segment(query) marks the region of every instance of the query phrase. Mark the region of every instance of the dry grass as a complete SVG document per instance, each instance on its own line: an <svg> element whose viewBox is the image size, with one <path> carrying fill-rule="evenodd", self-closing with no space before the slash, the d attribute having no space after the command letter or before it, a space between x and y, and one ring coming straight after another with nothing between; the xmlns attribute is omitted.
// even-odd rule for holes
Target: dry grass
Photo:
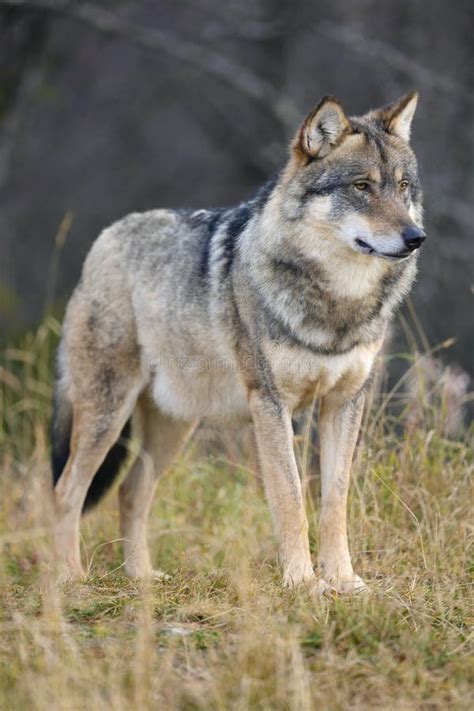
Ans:
<svg viewBox="0 0 474 711"><path fill-rule="evenodd" d="M51 320L17 349L6 350L0 375L1 508L0 707L6 709L217 709L221 710L400 709L472 708L473 672L469 555L472 532L469 448L466 435L447 440L434 405L424 413L423 424L405 430L375 401L366 434L366 445L358 453L350 502L351 539L357 570L369 583L373 593L362 598L312 597L303 592L291 593L281 589L269 517L258 481L243 455L239 464L203 455L202 443L191 447L162 481L153 511L150 534L155 563L172 575L172 580L147 587L131 582L122 575L114 495L84 522L83 552L91 573L87 582L58 590L52 583L48 526L49 485L47 426L50 408L51 354L57 325ZM311 458L305 476L313 497L308 502L313 550L317 551L317 468ZM309 443L304 435L298 445L305 462Z"/></svg>

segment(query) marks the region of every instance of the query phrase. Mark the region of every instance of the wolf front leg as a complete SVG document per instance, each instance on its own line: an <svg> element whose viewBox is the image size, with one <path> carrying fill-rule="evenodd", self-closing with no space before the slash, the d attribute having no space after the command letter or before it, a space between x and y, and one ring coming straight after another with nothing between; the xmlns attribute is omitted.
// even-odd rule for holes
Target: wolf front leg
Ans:
<svg viewBox="0 0 474 711"><path fill-rule="evenodd" d="M308 525L304 507L301 485L294 454L293 443L293 434L290 414L283 404L255 390L250 396L249 402L254 424L260 468L278 542L285 584L291 586L314 580L315 588L318 586L312 565L309 548Z"/></svg>
<svg viewBox="0 0 474 711"><path fill-rule="evenodd" d="M364 403L364 394L360 393L353 400L342 402L338 395L331 395L322 399L319 422L321 457L322 499L320 522L320 560L324 577L330 586L341 592L355 592L367 589L365 583L354 573L350 556L347 533L347 502L352 459L360 427Z"/></svg>

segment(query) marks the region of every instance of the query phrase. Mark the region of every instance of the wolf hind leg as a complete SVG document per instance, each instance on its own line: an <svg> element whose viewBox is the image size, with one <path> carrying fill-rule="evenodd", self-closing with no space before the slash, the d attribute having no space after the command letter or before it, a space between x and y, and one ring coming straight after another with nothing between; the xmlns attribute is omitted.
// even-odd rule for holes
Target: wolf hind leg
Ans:
<svg viewBox="0 0 474 711"><path fill-rule="evenodd" d="M64 469L55 486L54 493L54 511L55 515L54 538L60 581L84 576L80 554L80 520L88 490L97 471L111 448L116 442L134 407L141 385L136 377L129 376L126 383L120 378L120 389L124 392L123 397L112 402L103 397L94 397L93 393L82 393L80 399L74 399L72 406L72 428L69 457Z"/></svg>
<svg viewBox="0 0 474 711"><path fill-rule="evenodd" d="M140 421L143 438L142 448L132 468L119 488L120 520L120 528L124 551L124 568L126 575L133 578L154 577L163 577L163 573L153 569L147 539L147 524L158 477L166 471L184 446L195 428L197 423L176 420L158 410L145 392L139 399L136 414Z"/></svg>

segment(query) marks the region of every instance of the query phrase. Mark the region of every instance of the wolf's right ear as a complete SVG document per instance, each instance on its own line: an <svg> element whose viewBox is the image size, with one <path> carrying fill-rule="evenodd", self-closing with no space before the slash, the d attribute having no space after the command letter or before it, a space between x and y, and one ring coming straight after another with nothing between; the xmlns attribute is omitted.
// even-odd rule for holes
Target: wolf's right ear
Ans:
<svg viewBox="0 0 474 711"><path fill-rule="evenodd" d="M339 101L335 97L327 96L320 102L306 118L297 134L293 143L293 149L298 156L306 159L321 158L328 154L332 148L336 146L350 129L350 123Z"/></svg>

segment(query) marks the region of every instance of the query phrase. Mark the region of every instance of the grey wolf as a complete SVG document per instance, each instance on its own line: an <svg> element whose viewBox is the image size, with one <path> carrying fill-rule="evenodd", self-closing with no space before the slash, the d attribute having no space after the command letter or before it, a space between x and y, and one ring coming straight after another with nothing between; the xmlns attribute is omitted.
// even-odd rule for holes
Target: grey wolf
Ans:
<svg viewBox="0 0 474 711"><path fill-rule="evenodd" d="M55 544L64 577L83 575L79 546L80 514L97 502L119 471L131 425L141 431L142 451L119 487L120 525L124 544L125 572L132 577L154 576L147 541L147 520L158 477L165 471L199 422L239 418L253 421L261 474L273 520L285 584L350 592L364 589L365 583L354 573L348 544L346 510L351 464L363 410L364 392L390 320L415 278L418 249L423 241L421 192L416 159L408 140L418 94L413 93L388 106L350 119L337 99L326 96L305 119L292 142L287 165L249 200L231 209L189 210L156 210L128 216L106 229L93 244L66 312L58 354L53 437ZM316 397L320 400L319 422L322 489L318 575L314 570L308 542L308 526L293 447L292 415Z"/></svg>

